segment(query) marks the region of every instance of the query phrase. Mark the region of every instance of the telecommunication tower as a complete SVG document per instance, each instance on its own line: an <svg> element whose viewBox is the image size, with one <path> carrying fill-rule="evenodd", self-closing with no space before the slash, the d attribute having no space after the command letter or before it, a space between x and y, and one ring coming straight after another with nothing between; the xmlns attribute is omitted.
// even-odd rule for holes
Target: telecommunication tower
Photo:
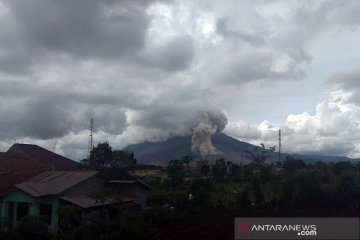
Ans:
<svg viewBox="0 0 360 240"><path fill-rule="evenodd" d="M281 160L281 145L282 147L281 142L281 129L279 129L278 142L279 140L278 145L278 161L280 164Z"/></svg>
<svg viewBox="0 0 360 240"><path fill-rule="evenodd" d="M94 120L92 117L90 120L90 134L89 149L89 158L91 153L91 152L94 146L93 141L93 130Z"/></svg>

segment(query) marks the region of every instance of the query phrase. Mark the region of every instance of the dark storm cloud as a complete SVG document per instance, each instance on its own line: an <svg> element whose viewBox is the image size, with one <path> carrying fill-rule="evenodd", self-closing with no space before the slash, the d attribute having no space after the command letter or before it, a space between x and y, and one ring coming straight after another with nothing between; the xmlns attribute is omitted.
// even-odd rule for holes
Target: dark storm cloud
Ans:
<svg viewBox="0 0 360 240"><path fill-rule="evenodd" d="M98 1L94 0L78 1L47 1L35 0L22 2L24 1L7 1L13 19L13 23L18 29L18 36L24 45L31 49L33 48L37 51L44 51L49 50L57 52L66 52L73 55L86 58L117 57L122 54L137 51L143 47L144 43L144 37L148 24L148 20L143 10L150 1L138 2L140 1Z"/></svg>
<svg viewBox="0 0 360 240"><path fill-rule="evenodd" d="M126 120L125 111L111 106L96 106L84 105L77 103L72 103L62 102L42 98L40 99L24 99L20 102L14 102L11 104L17 108L13 110L7 106L0 106L2 112L6 117L2 119L3 124L8 125L1 131L7 133L2 135L2 139L26 137L30 137L40 139L48 139L62 137L71 132L77 133L83 130L89 129L89 122L90 118L96 119L96 131L100 130L112 134L120 134L126 127Z"/></svg>
<svg viewBox="0 0 360 240"><path fill-rule="evenodd" d="M66 146L76 148L68 151L74 153L86 147L90 117L95 119L95 130L99 141L113 140L115 144L121 147L128 143L165 138L174 135L189 134L195 126L197 111L218 111L228 110L240 101L256 110L260 107L246 99L241 100L243 90L254 96L262 92L252 87L278 85L279 89L289 80L297 80L305 77L306 69L312 62L314 49L320 44L317 39L328 39L339 29L346 31L350 28L356 30L359 22L359 3L352 1L300 2L274 1L199 1L81 0L77 1L33 0L26 1L14 0L0 0L0 132L0 147L5 140L19 138L34 140L56 138ZM230 125L234 131L251 139L263 137L257 128L237 132L229 114ZM333 136L333 124L326 127L317 126L315 133L321 137ZM312 128L311 116L300 115L290 129L297 129L305 117L308 121L304 128ZM338 87L350 92L352 83L347 84ZM332 122L339 124L349 123L340 119ZM260 108L272 107L272 101ZM280 3L280 10L271 6ZM311 149L309 144L299 150ZM241 116L241 106L238 111L235 115ZM340 110L334 111L343 116ZM301 141L297 146L304 146ZM303 142L310 140L304 137Z"/></svg>
<svg viewBox="0 0 360 240"><path fill-rule="evenodd" d="M68 116L64 110L54 103L47 101L37 101L33 102L27 102L24 107L25 107L21 113L19 113L18 119L14 123L22 134L25 136L37 138L46 139L57 137L62 137L68 132L71 127Z"/></svg>
<svg viewBox="0 0 360 240"><path fill-rule="evenodd" d="M171 84L167 86L163 86L163 91L159 93L152 103L151 107L135 111L131 118L131 124L142 126L149 128L163 129L167 131L180 132L190 134L196 125L196 119L199 109L204 109L204 111L218 111L215 105L211 105L213 94L212 92L200 89L194 84L184 87L178 87L175 92ZM180 80L178 79L172 79L175 82Z"/></svg>

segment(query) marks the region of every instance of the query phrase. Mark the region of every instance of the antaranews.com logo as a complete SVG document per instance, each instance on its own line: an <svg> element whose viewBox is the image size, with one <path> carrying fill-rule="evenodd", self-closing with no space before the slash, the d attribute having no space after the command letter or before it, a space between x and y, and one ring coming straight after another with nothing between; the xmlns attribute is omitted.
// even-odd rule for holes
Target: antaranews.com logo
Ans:
<svg viewBox="0 0 360 240"><path fill-rule="evenodd" d="M310 239L359 239L359 218L235 218L235 239Z"/></svg>
<svg viewBox="0 0 360 240"><path fill-rule="evenodd" d="M249 236L250 232L274 232L278 231L283 232L293 232L297 234L299 236L317 236L316 225L272 225L268 224L264 225L253 225L250 223L244 223L238 226L237 225L237 230Z"/></svg>

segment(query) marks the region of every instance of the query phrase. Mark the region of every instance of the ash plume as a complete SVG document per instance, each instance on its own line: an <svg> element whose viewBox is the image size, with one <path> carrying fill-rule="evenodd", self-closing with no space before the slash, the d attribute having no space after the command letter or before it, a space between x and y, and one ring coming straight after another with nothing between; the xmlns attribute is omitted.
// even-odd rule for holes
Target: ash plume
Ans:
<svg viewBox="0 0 360 240"><path fill-rule="evenodd" d="M225 127L227 123L227 119L224 113L218 112L200 112L198 119L198 125L194 128L192 138L192 145L191 149L194 154L200 155L202 159L204 159L209 156L218 155L223 155L223 153L215 147L212 143L211 139L214 134L222 131Z"/></svg>

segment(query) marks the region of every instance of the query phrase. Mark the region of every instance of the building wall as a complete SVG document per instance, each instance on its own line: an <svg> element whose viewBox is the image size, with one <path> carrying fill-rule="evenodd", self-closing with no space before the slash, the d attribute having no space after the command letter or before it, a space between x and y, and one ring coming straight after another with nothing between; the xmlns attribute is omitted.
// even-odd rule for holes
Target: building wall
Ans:
<svg viewBox="0 0 360 240"><path fill-rule="evenodd" d="M17 209L19 203L29 203L29 216L39 216L39 208L40 204L48 204L52 206L51 220L49 228L53 232L57 232L58 220L58 211L59 203L58 198L54 197L40 198L34 198L29 195L18 190L14 190L14 191L7 193L3 196L3 201L2 205L1 218L6 219L10 217L7 215L8 211L7 207L9 202L14 202L13 223L17 222Z"/></svg>
<svg viewBox="0 0 360 240"><path fill-rule="evenodd" d="M147 205L147 190L143 187L142 187L138 184L133 184L133 193L137 200L139 204L140 203L142 208L146 207Z"/></svg>
<svg viewBox="0 0 360 240"><path fill-rule="evenodd" d="M120 184L116 184L112 185L113 187L117 189L117 191L121 194L135 198L135 201L140 204L141 204L142 209L143 208L147 206L147 189L143 187L139 184L135 183L129 184L131 183L124 183Z"/></svg>

